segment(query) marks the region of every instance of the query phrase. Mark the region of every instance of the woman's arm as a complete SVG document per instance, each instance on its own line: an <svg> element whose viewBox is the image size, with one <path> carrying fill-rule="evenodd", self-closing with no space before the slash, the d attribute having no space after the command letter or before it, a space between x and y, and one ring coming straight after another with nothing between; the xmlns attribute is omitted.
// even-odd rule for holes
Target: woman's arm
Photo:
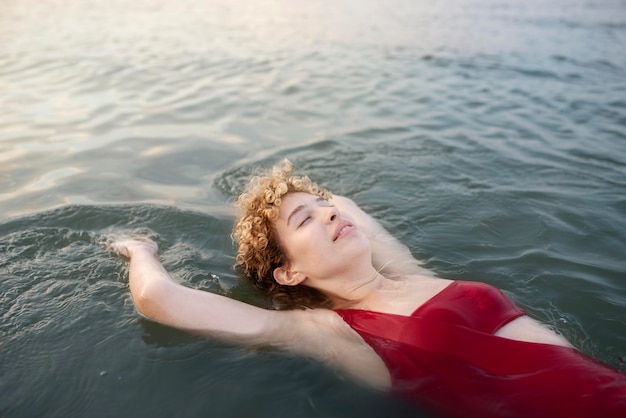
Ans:
<svg viewBox="0 0 626 418"><path fill-rule="evenodd" d="M111 246L114 251L130 259L129 283L132 299L139 313L150 320L201 335L214 337L231 342L248 345L279 345L282 340L287 341L290 337L280 326L285 319L279 312L263 309L216 294L186 287L174 281L159 261L157 254L157 245L152 241L141 239L131 239L114 242Z"/></svg>
<svg viewBox="0 0 626 418"><path fill-rule="evenodd" d="M407 247L398 241L373 218L362 210L349 198L334 195L330 202L342 212L346 213L355 221L357 225L365 234L371 242L372 250L373 265L384 275L419 275L434 276L429 271L420 267L419 263L411 254ZM539 322L527 316L523 316L511 322L498 330L496 335L501 337L530 342L534 342L572 347L570 343L563 337Z"/></svg>
<svg viewBox="0 0 626 418"><path fill-rule="evenodd" d="M316 310L275 311L263 309L219 295L186 287L174 281L161 264L157 255L157 245L148 239L130 239L114 242L110 247L117 253L130 259L129 283L132 299L139 313L150 320L197 334L218 339L227 342L249 346L270 346L316 359L343 371L360 381L381 389L388 388L390 384L389 374L384 364L372 349L334 312L322 309Z"/></svg>
<svg viewBox="0 0 626 418"><path fill-rule="evenodd" d="M527 316L522 316L510 322L499 329L495 334L497 336L510 339L529 342L548 344L573 348L573 345L564 337L544 324L534 319Z"/></svg>
<svg viewBox="0 0 626 418"><path fill-rule="evenodd" d="M358 228L367 236L370 241L372 249L372 260L374 267L386 276L419 275L432 276L433 274L419 265L420 264L412 255L408 248L391 235L388 231L384 229L380 223L357 206L351 199L341 196L334 195L331 200L331 204L338 208L341 212L347 213L356 223Z"/></svg>

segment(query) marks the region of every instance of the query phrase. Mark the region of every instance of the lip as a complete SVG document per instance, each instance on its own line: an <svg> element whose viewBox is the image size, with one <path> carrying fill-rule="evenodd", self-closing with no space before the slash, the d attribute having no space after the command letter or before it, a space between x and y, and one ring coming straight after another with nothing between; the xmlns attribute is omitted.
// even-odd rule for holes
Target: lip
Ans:
<svg viewBox="0 0 626 418"><path fill-rule="evenodd" d="M344 236L348 233L354 228L353 224L347 221L341 221L336 228L334 232L333 238L333 242L340 238ZM341 232L346 226L348 229L342 233Z"/></svg>

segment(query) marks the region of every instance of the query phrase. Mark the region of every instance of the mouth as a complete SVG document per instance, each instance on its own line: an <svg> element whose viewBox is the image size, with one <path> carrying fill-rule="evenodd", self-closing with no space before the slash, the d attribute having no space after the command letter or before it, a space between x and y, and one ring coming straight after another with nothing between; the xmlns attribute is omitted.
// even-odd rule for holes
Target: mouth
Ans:
<svg viewBox="0 0 626 418"><path fill-rule="evenodd" d="M354 226L350 223L346 221L342 221L337 227L334 234L333 241L336 241L354 229Z"/></svg>

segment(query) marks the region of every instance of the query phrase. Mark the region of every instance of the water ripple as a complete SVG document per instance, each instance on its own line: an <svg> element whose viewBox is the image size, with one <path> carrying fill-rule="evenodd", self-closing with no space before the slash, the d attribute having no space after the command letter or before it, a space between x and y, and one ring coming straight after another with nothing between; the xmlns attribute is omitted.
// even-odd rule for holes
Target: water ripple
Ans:
<svg viewBox="0 0 626 418"><path fill-rule="evenodd" d="M390 401L344 382L318 365L199 341L137 318L126 288L126 267L100 244L112 232L143 232L159 240L167 267L189 285L262 305L264 301L232 273L231 202L253 171L288 156L302 172L338 193L352 197L375 216L441 277L485 280L505 289L530 312L562 331L587 352L620 368L626 345L623 316L626 192L626 83L625 26L623 1L451 0L444 3L401 1L296 2L285 0L182 0L165 8L156 0L69 0L61 3L26 0L0 3L0 306L2 343L0 416L175 415L183 403L193 413L232 416L250 406L258 416L293 415L293 402L275 402L286 389L297 397L301 416L415 416ZM241 407L241 395L251 401Z"/></svg>

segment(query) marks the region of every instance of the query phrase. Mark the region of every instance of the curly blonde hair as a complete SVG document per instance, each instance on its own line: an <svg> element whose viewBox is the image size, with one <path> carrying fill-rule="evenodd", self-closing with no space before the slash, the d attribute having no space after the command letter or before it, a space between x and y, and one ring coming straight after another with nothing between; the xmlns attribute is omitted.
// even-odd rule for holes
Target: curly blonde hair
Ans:
<svg viewBox="0 0 626 418"><path fill-rule="evenodd" d="M254 176L243 193L239 197L235 205L240 212L232 235L238 246L236 261L236 268L250 279L255 286L269 296L275 309L313 308L330 307L330 299L317 290L303 285L289 286L277 284L273 276L273 270L289 261L280 241L273 224L278 217L282 199L286 194L294 192L303 192L330 199L331 193L314 183L306 176L291 176L294 166L289 160L285 159L263 175Z"/></svg>

